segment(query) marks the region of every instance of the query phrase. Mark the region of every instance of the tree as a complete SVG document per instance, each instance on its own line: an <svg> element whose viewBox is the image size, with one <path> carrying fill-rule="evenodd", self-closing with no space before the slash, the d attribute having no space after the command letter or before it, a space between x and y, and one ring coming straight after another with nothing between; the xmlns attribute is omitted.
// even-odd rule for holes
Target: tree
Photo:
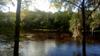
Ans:
<svg viewBox="0 0 100 56"><path fill-rule="evenodd" d="M86 24L85 20L86 22L85 10L85 0L82 0L82 6L81 4L82 8L81 11L82 9L82 22L83 30L83 34L82 45L83 45L82 48L83 52L83 56L86 56L86 25L84 24Z"/></svg>
<svg viewBox="0 0 100 56"><path fill-rule="evenodd" d="M83 27L83 42L82 40L83 48L83 56L86 56L86 46L85 41L86 43L85 39L86 41L85 37L86 39L86 24L87 26L86 22L87 24L86 20L90 18L88 17L91 17L92 13L97 10L100 5L100 0L53 0L54 2L57 1L63 4L62 1L67 2L65 1L69 2L69 3L74 5L74 7L78 7L78 10L80 10L82 19L82 21L79 21L83 23L81 24ZM90 10L92 11L88 14L86 14L87 9L88 10ZM71 1L77 1L75 3ZM92 7L93 10L91 10ZM61 8L60 5L59 7ZM67 5L66 4L66 6L67 6ZM77 22L76 21L76 23L77 23ZM76 26L76 28L77 28L77 27ZM81 31L82 31L82 30L81 29Z"/></svg>
<svg viewBox="0 0 100 56"><path fill-rule="evenodd" d="M90 29L91 32L92 30L92 36L94 31L94 30L99 27L100 27L100 13L96 12L96 13L92 15L93 16L89 19L90 23L89 21Z"/></svg>
<svg viewBox="0 0 100 56"><path fill-rule="evenodd" d="M61 9L64 9L65 12L67 10L71 12L73 8L75 9L77 7L81 8L78 6L78 5L80 1L81 0L51 0L51 5L54 5L52 6L58 9L58 11L61 11Z"/></svg>
<svg viewBox="0 0 100 56"><path fill-rule="evenodd" d="M8 37L3 40L9 41L10 38L12 41L13 37L12 39L14 32L14 22L11 18L11 16L8 17L8 13L6 13L0 12L0 35L6 35L4 36ZM14 19L14 18L13 17L13 19Z"/></svg>
<svg viewBox="0 0 100 56"><path fill-rule="evenodd" d="M33 1L31 0L22 0L22 8L21 6L22 10L28 10L29 8L29 6L31 6Z"/></svg>
<svg viewBox="0 0 100 56"><path fill-rule="evenodd" d="M15 36L14 45L14 56L19 56L19 43L20 31L20 12L21 4L21 0L17 0L17 7L16 14L16 18L15 25L16 23L15 28L15 35L14 38Z"/></svg>
<svg viewBox="0 0 100 56"><path fill-rule="evenodd" d="M60 11L63 7L67 8L68 11L73 12L74 8L75 9L78 11L79 15L79 16L82 16L82 8L83 10L82 6L82 2L84 1L80 0L51 0L51 3L53 3L55 7L59 9ZM85 25L86 25L90 24L88 22L89 20L89 16L90 18L93 13L94 12L99 8L100 2L99 0L85 0L84 4L85 2L84 6L85 8L85 12L89 11L87 12L89 13L85 13L86 18L86 22ZM82 25L82 22L81 24L82 21L78 22ZM82 19L81 17L79 19L79 20ZM78 18L74 19L75 20L78 20L76 19ZM71 19L72 20L73 22L73 19ZM92 7L92 11L91 9ZM78 31L80 31L79 29ZM77 23L77 22L76 21L76 23ZM70 25L70 27L71 27L71 26ZM73 25L73 27L74 27L74 26ZM81 29L81 31L82 31L82 30Z"/></svg>
<svg viewBox="0 0 100 56"><path fill-rule="evenodd" d="M82 20L79 13L73 13L73 16L72 14L71 18L69 22L70 26L69 30L72 32L73 32L72 38L73 36L76 40L76 38L80 38L82 35L81 28L82 30L82 25L80 24L83 24L79 21L83 21Z"/></svg>
<svg viewBox="0 0 100 56"><path fill-rule="evenodd" d="M68 11L63 11L65 12L58 12L54 13L54 21L53 19L54 23L54 26L58 31L62 31L66 32L67 31L68 33L69 29L69 21L71 18L71 14L68 13ZM55 26L56 26L57 27L55 27Z"/></svg>

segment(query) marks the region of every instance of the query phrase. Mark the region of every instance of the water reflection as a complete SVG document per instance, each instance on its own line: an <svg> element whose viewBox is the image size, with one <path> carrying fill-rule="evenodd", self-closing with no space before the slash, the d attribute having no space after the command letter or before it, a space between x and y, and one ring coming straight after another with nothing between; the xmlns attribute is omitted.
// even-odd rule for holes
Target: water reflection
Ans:
<svg viewBox="0 0 100 56"><path fill-rule="evenodd" d="M20 42L20 52L19 50L20 56L82 56L82 45L80 44L75 43L77 42L71 42L59 43L53 40L38 41L33 41L27 40L29 41L24 41ZM87 56L100 56L100 44L94 43L92 44L87 44L86 48L87 50L86 49L87 53ZM0 43L0 56L13 56L13 48L8 44Z"/></svg>
<svg viewBox="0 0 100 56"><path fill-rule="evenodd" d="M12 43L6 43L2 42L1 44L0 42L0 56L13 56L13 52Z"/></svg>
<svg viewBox="0 0 100 56"><path fill-rule="evenodd" d="M49 56L76 56L81 55L81 50L80 46L77 47L75 43L63 43L65 44L57 45L56 47L51 50L49 50L48 55Z"/></svg>
<svg viewBox="0 0 100 56"><path fill-rule="evenodd" d="M44 43L42 41L38 43L38 42L25 41L21 46L23 48L20 48L20 52L22 56L45 56L44 53L45 55L44 50Z"/></svg>
<svg viewBox="0 0 100 56"><path fill-rule="evenodd" d="M20 43L21 45L20 52L22 56L47 56L48 49L51 48L55 47L55 42L53 41L25 41Z"/></svg>

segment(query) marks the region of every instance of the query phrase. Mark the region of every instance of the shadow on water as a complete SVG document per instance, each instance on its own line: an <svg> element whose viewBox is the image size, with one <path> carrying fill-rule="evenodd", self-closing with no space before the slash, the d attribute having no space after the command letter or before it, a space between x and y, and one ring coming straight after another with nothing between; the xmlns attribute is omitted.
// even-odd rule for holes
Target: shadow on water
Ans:
<svg viewBox="0 0 100 56"><path fill-rule="evenodd" d="M71 35L64 34L59 35L61 34L55 34L57 33L51 34L49 33L48 35L46 34L43 35L43 33L39 34L36 34L38 36L35 36L35 35L34 33L33 36L32 37L34 36L35 37L37 37L34 41L34 39L35 38L31 38L32 40L28 39L31 37L27 38L27 40L20 41L19 56L82 56L82 47L81 40L72 40L74 39L69 36ZM88 40L87 41L86 46L87 56L100 56L100 50L99 46L100 48L100 43L96 42L96 40L92 39ZM5 43L1 42L3 43L0 43L0 56L13 56L13 43L8 43L10 44ZM48 37L46 40L45 37ZM40 38L44 38L45 39L43 39ZM42 39L41 40L40 40L38 39Z"/></svg>

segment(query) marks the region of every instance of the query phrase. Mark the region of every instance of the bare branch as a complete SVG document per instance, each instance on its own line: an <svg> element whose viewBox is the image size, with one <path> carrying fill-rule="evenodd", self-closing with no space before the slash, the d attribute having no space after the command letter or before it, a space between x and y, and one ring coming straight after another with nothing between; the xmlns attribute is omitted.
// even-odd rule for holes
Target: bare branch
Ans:
<svg viewBox="0 0 100 56"><path fill-rule="evenodd" d="M93 12L95 12L100 5L100 1L99 1L97 6L93 9L87 17L87 19L91 16Z"/></svg>
<svg viewBox="0 0 100 56"><path fill-rule="evenodd" d="M76 4L70 1L65 1L81 9L80 4L79 6Z"/></svg>

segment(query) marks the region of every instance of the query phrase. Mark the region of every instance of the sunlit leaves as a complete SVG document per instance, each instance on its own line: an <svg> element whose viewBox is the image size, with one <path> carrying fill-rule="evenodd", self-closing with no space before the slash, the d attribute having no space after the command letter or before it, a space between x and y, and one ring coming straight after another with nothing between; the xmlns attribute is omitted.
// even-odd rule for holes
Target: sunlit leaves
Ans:
<svg viewBox="0 0 100 56"><path fill-rule="evenodd" d="M91 30L93 30L99 27L100 27L100 13L95 14L94 17L93 15L91 19L93 20L90 22L90 26Z"/></svg>

